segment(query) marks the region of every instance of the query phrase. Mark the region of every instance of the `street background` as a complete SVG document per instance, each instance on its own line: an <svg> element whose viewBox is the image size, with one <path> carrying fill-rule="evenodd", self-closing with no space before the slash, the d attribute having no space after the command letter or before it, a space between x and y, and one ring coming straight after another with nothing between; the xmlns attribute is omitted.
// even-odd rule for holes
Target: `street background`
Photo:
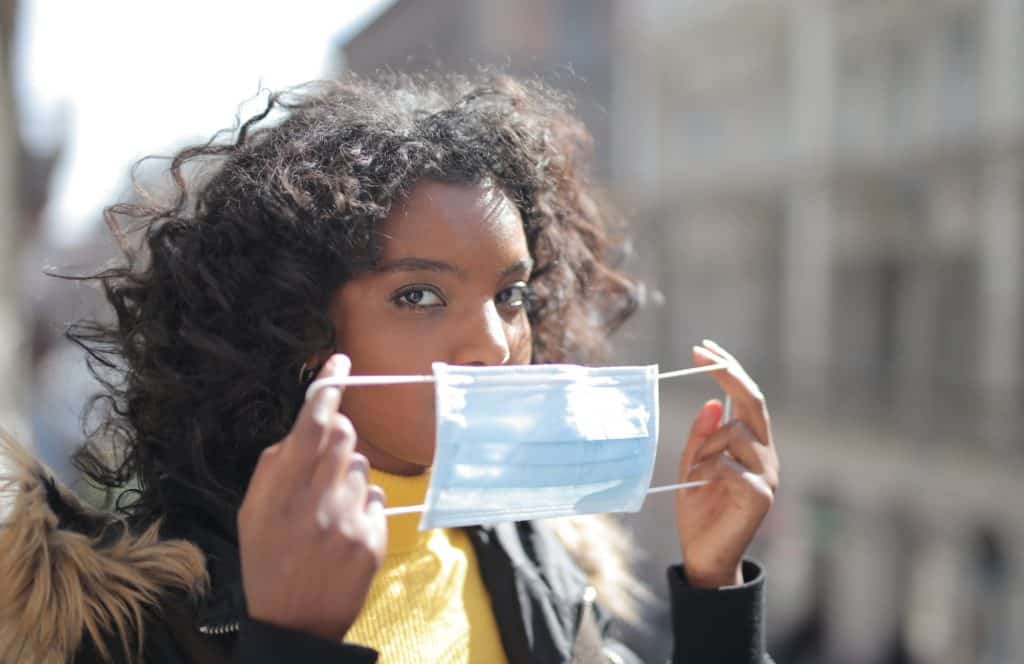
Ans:
<svg viewBox="0 0 1024 664"><path fill-rule="evenodd" d="M65 323L101 310L97 292L43 275L44 268L89 271L115 255L100 210L126 192L128 167L146 153L168 154L230 125L239 105L259 90L354 71L472 70L490 64L570 91L596 140L595 175L632 220L632 268L647 284L647 305L617 338L615 362L660 363L665 369L690 366L689 347L709 336L734 352L767 393L783 470L780 497L751 552L767 564L769 648L779 663L1016 663L1024 657L1024 273L1024 0L368 0L344 3L67 3L0 0L0 377L0 424L26 439L70 483L75 479L66 454L82 438L79 414L92 387L80 355L60 337ZM662 594L664 567L678 558L671 497L651 496L642 512L622 517L637 543L640 576ZM693 414L716 391L710 378L662 386L662 434L655 483L670 482ZM653 604L647 631L625 631L634 647L653 662L667 657L667 606Z"/></svg>

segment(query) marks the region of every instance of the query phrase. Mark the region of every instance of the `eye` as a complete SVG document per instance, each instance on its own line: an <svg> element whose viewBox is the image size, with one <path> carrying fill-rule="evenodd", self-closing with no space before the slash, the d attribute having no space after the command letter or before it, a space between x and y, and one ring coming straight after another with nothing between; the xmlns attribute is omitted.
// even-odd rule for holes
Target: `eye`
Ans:
<svg viewBox="0 0 1024 664"><path fill-rule="evenodd" d="M423 309L443 306L446 304L440 295L432 288L424 286L413 286L405 289L396 294L392 300L397 306L416 309Z"/></svg>
<svg viewBox="0 0 1024 664"><path fill-rule="evenodd" d="M529 304L532 293L528 285L524 282L519 282L499 292L495 299L496 303L500 306L516 309L526 308Z"/></svg>

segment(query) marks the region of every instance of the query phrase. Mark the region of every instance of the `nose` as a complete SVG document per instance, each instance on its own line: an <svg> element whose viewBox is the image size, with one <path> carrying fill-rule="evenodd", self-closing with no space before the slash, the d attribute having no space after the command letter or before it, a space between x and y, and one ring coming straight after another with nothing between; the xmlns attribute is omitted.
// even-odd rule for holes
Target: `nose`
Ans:
<svg viewBox="0 0 1024 664"><path fill-rule="evenodd" d="M484 306L463 322L462 331L453 359L455 364L464 365L504 365L510 360L510 347L506 326L493 301L487 301Z"/></svg>

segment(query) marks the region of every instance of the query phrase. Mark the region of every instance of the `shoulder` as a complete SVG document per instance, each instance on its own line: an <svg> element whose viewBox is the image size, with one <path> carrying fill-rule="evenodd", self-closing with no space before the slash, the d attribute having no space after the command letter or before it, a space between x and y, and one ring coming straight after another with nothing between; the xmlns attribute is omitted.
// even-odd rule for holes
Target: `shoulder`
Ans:
<svg viewBox="0 0 1024 664"><path fill-rule="evenodd" d="M75 660L80 650L93 651L99 660L138 659L129 653L138 653L146 639L145 631L160 621L170 603L195 599L205 591L207 579L203 555L195 545L182 540L160 540L157 523L141 532L133 532L119 517L90 508L54 480L50 473L22 446L0 431L0 511L0 573L6 582L0 585L0 661L65 662Z"/></svg>

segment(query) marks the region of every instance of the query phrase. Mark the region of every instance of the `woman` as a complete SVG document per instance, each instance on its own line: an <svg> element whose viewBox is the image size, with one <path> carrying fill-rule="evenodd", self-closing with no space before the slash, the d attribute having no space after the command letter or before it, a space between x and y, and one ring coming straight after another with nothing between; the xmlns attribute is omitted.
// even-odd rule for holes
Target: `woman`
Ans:
<svg viewBox="0 0 1024 664"><path fill-rule="evenodd" d="M20 498L0 538L0 566L14 583L0 593L2 661L337 662L390 661L534 662L638 661L633 653L607 636L611 618L635 616L636 584L627 571L629 543L603 518L416 532L412 517L385 518L382 506L422 502L434 453L433 387L416 385L320 390L306 403L302 394L315 375L428 373L431 363L490 365L594 361L636 305L633 283L615 267L614 215L585 180L589 136L559 96L542 86L494 76L480 79L346 81L314 84L272 98L264 112L242 125L231 144L211 142L179 153L170 164L176 195L171 203L114 205L107 218L126 242L136 223L145 244L121 266L97 275L116 314L114 324L80 323L68 335L87 350L105 390L106 424L75 457L92 481L123 493L118 515L89 512L46 478L45 473L11 443ZM680 479L710 479L709 485L678 494L677 530L685 565L669 569L676 662L766 662L761 624L763 572L742 556L772 503L779 470L762 395L726 351L707 343L693 352L698 365L727 360L733 368L713 373L735 403L734 418L720 427L722 403L709 401L696 416L680 465ZM272 110L286 113L278 125L265 121Z"/></svg>

